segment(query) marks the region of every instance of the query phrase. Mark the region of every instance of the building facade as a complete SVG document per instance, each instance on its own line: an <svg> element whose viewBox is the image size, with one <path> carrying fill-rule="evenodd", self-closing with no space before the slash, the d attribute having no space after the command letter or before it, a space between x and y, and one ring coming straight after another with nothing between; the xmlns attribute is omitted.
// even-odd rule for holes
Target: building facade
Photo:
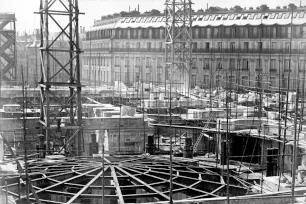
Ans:
<svg viewBox="0 0 306 204"><path fill-rule="evenodd" d="M39 31L35 29L35 34L25 34L22 36L18 36L17 41L17 66L19 75L17 80L19 85L23 83L32 87L36 87L41 79L41 69L40 46L40 40ZM51 79L55 82L67 81L69 77L66 72L61 71L62 67L66 67L69 59L69 53L63 53L55 52L51 51L50 53L54 56L50 58L50 76L56 75ZM67 39L62 35L52 44L52 49L64 49L70 46L69 45ZM53 39L57 38L58 33L53 33L49 35ZM23 72L23 82L21 73ZM79 34L82 36L82 33ZM50 43L52 42L50 39Z"/></svg>
<svg viewBox="0 0 306 204"><path fill-rule="evenodd" d="M192 64L189 70L190 87L199 86L203 88L212 88L219 87L253 89L257 87L271 89L288 88L288 81L291 89L295 89L298 76L301 83L305 77L306 35L306 8L293 6L271 9L264 5L255 9L243 9L238 6L230 10L218 8L211 8L205 11L194 12L192 16L193 21L192 26L193 52ZM165 83L169 75L165 67L164 59L165 47L165 15L154 10L150 13L139 14L139 12L123 13L105 17L95 21L93 26L86 33L86 39L82 42L84 51L82 69L82 81L88 85L97 86L104 84L113 85L114 81L121 81L129 86L136 81L160 84Z"/></svg>

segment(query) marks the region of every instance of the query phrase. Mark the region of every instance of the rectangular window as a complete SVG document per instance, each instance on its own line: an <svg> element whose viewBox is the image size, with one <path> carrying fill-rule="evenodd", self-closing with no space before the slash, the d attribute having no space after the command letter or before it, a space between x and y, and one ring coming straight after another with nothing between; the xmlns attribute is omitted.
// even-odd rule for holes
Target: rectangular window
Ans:
<svg viewBox="0 0 306 204"><path fill-rule="evenodd" d="M257 27L253 27L253 37L258 37L258 28Z"/></svg>
<svg viewBox="0 0 306 204"><path fill-rule="evenodd" d="M218 87L222 86L222 82L221 79L222 81L222 76L220 75L216 75L216 87Z"/></svg>
<svg viewBox="0 0 306 204"><path fill-rule="evenodd" d="M250 37L249 34L249 29L250 28L246 27L244 29L244 36L245 38L249 38Z"/></svg>
<svg viewBox="0 0 306 204"><path fill-rule="evenodd" d="M137 67L141 66L140 57L136 57L136 66L139 66Z"/></svg>
<svg viewBox="0 0 306 204"><path fill-rule="evenodd" d="M231 28L227 27L225 29L225 37L230 37L230 29Z"/></svg>
<svg viewBox="0 0 306 204"><path fill-rule="evenodd" d="M272 38L276 38L276 27L272 27Z"/></svg>
<svg viewBox="0 0 306 204"><path fill-rule="evenodd" d="M133 37L134 39L138 38L138 33L136 29L133 29Z"/></svg>
<svg viewBox="0 0 306 204"><path fill-rule="evenodd" d="M199 38L199 28L195 28L193 31L193 34L195 39Z"/></svg>
<svg viewBox="0 0 306 204"><path fill-rule="evenodd" d="M222 69L222 59L221 58L217 58L217 67L215 68L219 69Z"/></svg>
<svg viewBox="0 0 306 204"><path fill-rule="evenodd" d="M207 28L207 38L211 38L211 28Z"/></svg>
<svg viewBox="0 0 306 204"><path fill-rule="evenodd" d="M236 28L231 28L231 37L234 38L236 37Z"/></svg>
<svg viewBox="0 0 306 204"><path fill-rule="evenodd" d="M282 38L286 38L287 37L287 33L286 30L287 32L286 28L288 27L282 26L281 29L281 36Z"/></svg>
<svg viewBox="0 0 306 204"><path fill-rule="evenodd" d="M277 48L277 42L272 42L272 50L278 49Z"/></svg>
<svg viewBox="0 0 306 204"><path fill-rule="evenodd" d="M276 69L276 59L271 59L271 69Z"/></svg>
<svg viewBox="0 0 306 204"><path fill-rule="evenodd" d="M301 37L301 28L300 30L301 27L300 26L296 26L296 28L295 26L293 30L294 32L294 36L292 37L297 37L297 38Z"/></svg>
<svg viewBox="0 0 306 204"><path fill-rule="evenodd" d="M271 63L270 72L276 72L276 59L271 59Z"/></svg>
<svg viewBox="0 0 306 204"><path fill-rule="evenodd" d="M200 31L200 38L206 38L206 28L201 28Z"/></svg>
<svg viewBox="0 0 306 204"><path fill-rule="evenodd" d="M136 42L136 48L139 49L140 49L140 42Z"/></svg>
<svg viewBox="0 0 306 204"><path fill-rule="evenodd" d="M249 80L248 81L248 76L242 76L242 85L244 86L248 86Z"/></svg>
<svg viewBox="0 0 306 204"><path fill-rule="evenodd" d="M261 71L262 64L260 63L262 63L262 59L257 59L256 62L256 70L254 71Z"/></svg>
<svg viewBox="0 0 306 204"><path fill-rule="evenodd" d="M119 81L119 72L115 72L115 81Z"/></svg>
<svg viewBox="0 0 306 204"><path fill-rule="evenodd" d="M210 46L210 44L211 43L207 42L205 44L205 49L209 50Z"/></svg>
<svg viewBox="0 0 306 204"><path fill-rule="evenodd" d="M286 42L285 44L285 48L286 50L290 50L290 42Z"/></svg>
<svg viewBox="0 0 306 204"><path fill-rule="evenodd" d="M284 63L284 70L285 72L289 72L289 60L285 60Z"/></svg>
<svg viewBox="0 0 306 204"><path fill-rule="evenodd" d="M229 88L232 88L234 86L235 80L235 76L228 76Z"/></svg>
<svg viewBox="0 0 306 204"><path fill-rule="evenodd" d="M243 59L243 65L242 69L245 70L249 70L249 63L248 59Z"/></svg>
<svg viewBox="0 0 306 204"><path fill-rule="evenodd" d="M147 57L146 60L146 66L147 68L151 68L152 66L152 64L151 57Z"/></svg>
<svg viewBox="0 0 306 204"><path fill-rule="evenodd" d="M162 48L162 42L158 42L157 46L158 44L158 48L161 52Z"/></svg>
<svg viewBox="0 0 306 204"><path fill-rule="evenodd" d="M219 36L219 32L220 34L219 29L221 28L213 28L213 36L214 38L218 38Z"/></svg>
<svg viewBox="0 0 306 204"><path fill-rule="evenodd" d="M162 67L162 63L163 59L162 57L158 57L157 60L157 67L161 68Z"/></svg>
<svg viewBox="0 0 306 204"><path fill-rule="evenodd" d="M277 86L276 83L276 77L271 76L270 79L270 86L272 87L276 87Z"/></svg>
<svg viewBox="0 0 306 204"><path fill-rule="evenodd" d="M158 28L156 29L154 29L154 39L159 39L160 37L160 29Z"/></svg>
<svg viewBox="0 0 306 204"><path fill-rule="evenodd" d="M209 75L204 75L203 78L203 84L206 86L210 85L209 84Z"/></svg>
<svg viewBox="0 0 306 204"><path fill-rule="evenodd" d="M157 74L157 81L161 81L162 79L162 74L160 70Z"/></svg>
<svg viewBox="0 0 306 204"><path fill-rule="evenodd" d="M117 56L115 58L115 66L120 66L120 58L121 57Z"/></svg>
<svg viewBox="0 0 306 204"><path fill-rule="evenodd" d="M196 85L196 80L197 76L194 74L191 75L191 81L192 79L191 84L191 85L193 89Z"/></svg>
<svg viewBox="0 0 306 204"><path fill-rule="evenodd" d="M300 72L304 72L305 68L306 69L305 65L306 67L306 60L300 60L300 62L298 66L299 68L298 67L299 71Z"/></svg>
<svg viewBox="0 0 306 204"><path fill-rule="evenodd" d="M291 26L287 27L288 31L286 32L288 33L287 37L290 38L291 38Z"/></svg>
<svg viewBox="0 0 306 204"><path fill-rule="evenodd" d="M247 52L249 51L249 42L244 42L244 51Z"/></svg>
<svg viewBox="0 0 306 204"><path fill-rule="evenodd" d="M230 64L229 69L235 69L235 59L233 58L230 59Z"/></svg>
<svg viewBox="0 0 306 204"><path fill-rule="evenodd" d="M147 42L147 49L150 50L151 48L151 42Z"/></svg>
<svg viewBox="0 0 306 204"><path fill-rule="evenodd" d="M126 48L130 48L130 43L128 42L126 42Z"/></svg>
<svg viewBox="0 0 306 204"><path fill-rule="evenodd" d="M197 42L193 42L192 44L192 48L195 52L197 49Z"/></svg>
<svg viewBox="0 0 306 204"><path fill-rule="evenodd" d="M209 70L210 68L210 59L209 58L205 58L204 65L203 69Z"/></svg>
<svg viewBox="0 0 306 204"><path fill-rule="evenodd" d="M230 47L231 51L234 51L235 49L235 42L230 42Z"/></svg>
<svg viewBox="0 0 306 204"><path fill-rule="evenodd" d="M217 43L218 51L220 51L222 50L222 42L219 42Z"/></svg>
<svg viewBox="0 0 306 204"><path fill-rule="evenodd" d="M192 69L197 69L197 59L196 58L192 58Z"/></svg>
<svg viewBox="0 0 306 204"><path fill-rule="evenodd" d="M306 26L304 26L300 29L302 30L301 33L301 37L305 38L306 36Z"/></svg>
<svg viewBox="0 0 306 204"><path fill-rule="evenodd" d="M258 42L258 50L261 52L263 48L263 43L262 42Z"/></svg>
<svg viewBox="0 0 306 204"><path fill-rule="evenodd" d="M138 38L143 38L143 33L142 29L138 29Z"/></svg>
<svg viewBox="0 0 306 204"><path fill-rule="evenodd" d="M125 57L125 66L128 67L130 66L129 59L129 57Z"/></svg>

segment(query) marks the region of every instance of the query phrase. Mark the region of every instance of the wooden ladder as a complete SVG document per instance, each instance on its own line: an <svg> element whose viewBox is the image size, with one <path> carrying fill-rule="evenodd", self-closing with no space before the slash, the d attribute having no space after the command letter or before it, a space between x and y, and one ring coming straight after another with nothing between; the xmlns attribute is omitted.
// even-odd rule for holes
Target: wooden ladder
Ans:
<svg viewBox="0 0 306 204"><path fill-rule="evenodd" d="M208 120L205 124L201 132L194 145L193 150L195 153L196 151L198 146L201 140L207 131L206 128L207 130L210 126L211 121L215 118L216 114L216 112L210 111Z"/></svg>

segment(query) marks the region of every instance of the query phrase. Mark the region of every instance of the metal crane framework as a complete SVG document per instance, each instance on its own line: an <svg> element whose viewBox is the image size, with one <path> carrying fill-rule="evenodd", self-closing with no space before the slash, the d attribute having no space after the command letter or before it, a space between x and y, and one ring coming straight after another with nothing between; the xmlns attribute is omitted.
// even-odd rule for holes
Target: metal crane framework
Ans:
<svg viewBox="0 0 306 204"><path fill-rule="evenodd" d="M45 138L46 150L50 150L50 141L56 141L61 138L63 146L60 151L69 144L73 143L71 153L74 155L81 155L82 149L82 119L81 98L80 55L81 51L79 45L78 18L79 14L85 14L79 12L78 4L78 0L41 0L39 13L41 25L40 29L41 35L40 55L41 63L41 76L40 83L41 109L40 122L42 126L42 132ZM57 88L65 89L69 89L69 97L65 98L57 95ZM59 118L62 112L68 113L68 119L63 126ZM66 131L66 138L59 136L55 130ZM60 108L52 110L50 108L51 98L53 103L57 104ZM65 62L59 60L59 56L67 55L69 60ZM55 38L51 37L51 25L53 30L59 31ZM62 46L62 43L57 42L65 38L66 46ZM56 64L55 68L51 66L51 60Z"/></svg>
<svg viewBox="0 0 306 204"><path fill-rule="evenodd" d="M0 82L7 83L12 85L16 80L17 73L16 64L16 36L15 21L16 21L14 13L0 13Z"/></svg>
<svg viewBox="0 0 306 204"><path fill-rule="evenodd" d="M192 15L191 17L192 7L191 9L192 4L191 0L166 0L166 23L165 30L166 28L165 45L166 45L165 54L166 72L165 70L166 78L170 81L170 85L173 81L175 83L174 79L178 79L178 82L184 82L183 87L177 87L183 92L187 93L189 89L190 75L190 69L192 61Z"/></svg>

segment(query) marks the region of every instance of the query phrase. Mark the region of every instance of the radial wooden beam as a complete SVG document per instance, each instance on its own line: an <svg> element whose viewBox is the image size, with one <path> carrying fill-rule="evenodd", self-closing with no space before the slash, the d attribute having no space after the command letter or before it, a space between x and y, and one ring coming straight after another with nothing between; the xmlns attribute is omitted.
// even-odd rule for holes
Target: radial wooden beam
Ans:
<svg viewBox="0 0 306 204"><path fill-rule="evenodd" d="M113 177L115 183L116 189L117 194L119 199L119 204L124 204L124 201L122 193L120 187L117 177L116 172L114 166L109 167L111 168L111 173Z"/></svg>
<svg viewBox="0 0 306 204"><path fill-rule="evenodd" d="M167 200L170 200L170 197L166 195L158 190L149 185L140 179L138 178L126 171L122 168L117 166L116 168L118 169L122 172L129 176L134 180L141 184L146 186L149 189L154 192L155 192L161 197ZM138 173L140 173L139 171Z"/></svg>
<svg viewBox="0 0 306 204"><path fill-rule="evenodd" d="M75 179L86 175L93 172L98 170L101 167L97 168L91 170L79 175L69 178L53 185L47 187L37 191L36 193L38 194L39 193L44 192L44 191L52 188L58 186L67 182ZM20 197L23 199L24 199L27 197L25 196ZM29 194L30 197L33 194Z"/></svg>
<svg viewBox="0 0 306 204"><path fill-rule="evenodd" d="M84 191L88 189L90 185L91 185L104 173L107 168L108 170L108 167L106 167L106 169L105 167L103 171L102 169L100 173L99 173L91 180L77 193L68 201L67 202L66 204L70 204L74 202Z"/></svg>
<svg viewBox="0 0 306 204"><path fill-rule="evenodd" d="M178 186L184 187L184 188L199 192L205 194L210 195L214 197L219 197L219 196L209 192L194 188L193 187L187 186L183 184L175 182L172 183ZM146 176L157 179L167 181L169 180L165 179L152 175L148 174L147 174L144 175ZM134 172L141 173L138 171L133 169L129 169Z"/></svg>

